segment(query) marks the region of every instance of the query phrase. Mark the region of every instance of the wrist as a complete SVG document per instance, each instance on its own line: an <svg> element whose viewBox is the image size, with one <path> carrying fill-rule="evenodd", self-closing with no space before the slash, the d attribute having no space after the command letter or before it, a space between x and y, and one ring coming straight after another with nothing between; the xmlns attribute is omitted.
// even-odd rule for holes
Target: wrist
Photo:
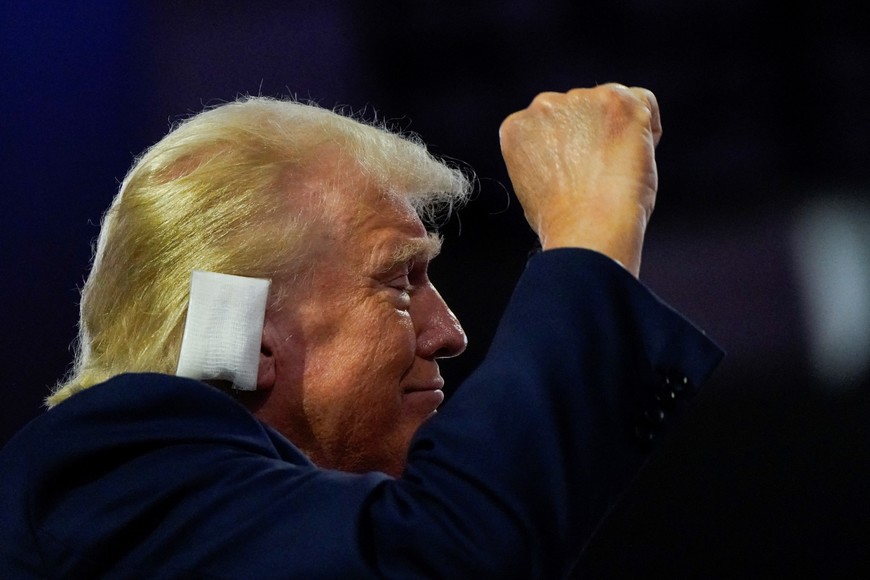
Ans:
<svg viewBox="0 0 870 580"><path fill-rule="evenodd" d="M543 251L560 248L580 248L595 251L611 258L636 277L639 276L642 250L647 219L644 214L636 212L633 216L629 217L622 213L623 219L613 220L613 214L608 214L605 219L597 219L587 213L582 220L563 219L560 223L549 224L539 230L539 240Z"/></svg>

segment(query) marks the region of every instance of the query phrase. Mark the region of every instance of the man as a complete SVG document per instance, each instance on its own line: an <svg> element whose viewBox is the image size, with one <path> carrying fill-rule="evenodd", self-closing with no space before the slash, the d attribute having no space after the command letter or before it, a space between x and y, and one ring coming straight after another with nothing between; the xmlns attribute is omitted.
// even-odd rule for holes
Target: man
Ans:
<svg viewBox="0 0 870 580"><path fill-rule="evenodd" d="M469 182L460 172L432 159L421 145L313 107L255 99L210 110L182 124L136 162L104 221L93 270L83 293L80 352L71 378L48 401L54 407L22 431L0 456L4 482L0 552L5 569L17 577L564 578L597 523L649 454L649 444L713 368L722 354L711 342L637 283L644 232L653 208L657 181L654 153L661 131L656 98L645 89L606 85L562 94L544 93L501 125L502 150L514 188L544 251L529 262L484 363L436 414L443 397L437 359L461 353L466 337L426 275L441 241L428 233L419 217L463 200ZM252 391L233 390L234 379L204 382L170 376L180 367L195 299L189 280L193 270L270 280Z"/></svg>

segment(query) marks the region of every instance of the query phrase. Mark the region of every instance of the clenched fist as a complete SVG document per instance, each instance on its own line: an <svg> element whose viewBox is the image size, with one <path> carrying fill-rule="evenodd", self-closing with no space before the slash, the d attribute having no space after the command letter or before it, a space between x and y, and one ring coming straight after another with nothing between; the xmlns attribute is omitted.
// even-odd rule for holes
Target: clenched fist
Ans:
<svg viewBox="0 0 870 580"><path fill-rule="evenodd" d="M644 233L654 207L657 185L657 174L654 151L662 134L658 106L654 95L646 89L608 84L589 89L577 89L564 93L543 93L537 96L528 108L510 115L501 125L500 134L502 152L514 190L522 205L528 222L540 239L543 249L578 247L598 251L618 261L637 277L639 272Z"/></svg>

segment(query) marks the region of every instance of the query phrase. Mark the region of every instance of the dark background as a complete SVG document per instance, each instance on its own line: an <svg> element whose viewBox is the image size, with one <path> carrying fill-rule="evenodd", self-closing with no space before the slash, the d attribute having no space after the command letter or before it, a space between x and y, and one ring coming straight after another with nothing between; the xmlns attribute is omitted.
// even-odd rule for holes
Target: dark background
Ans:
<svg viewBox="0 0 870 580"><path fill-rule="evenodd" d="M475 1L423 0L402 2L0 2L0 103L2 168L2 319L0 444L40 411L40 401L69 364L77 317L77 290L85 277L100 218L135 155L164 135L172 121L243 93L310 98L329 108L340 104L422 135L435 153L458 159L475 168L480 184L476 197L445 228L446 250L433 267L433 278L466 327L472 344L464 356L444 364L444 374L454 385L478 363L533 242L509 186L498 152L497 128L504 116L527 105L537 92L616 81L651 88L659 98L665 131L658 153L661 193L648 238L642 278L656 293L692 318L730 353L678 435L667 440L588 550L580 569L593 577L761 577L792 573L802 577L845 577L848 564L863 563L870 516L867 499L870 342L870 162L870 27L855 1L783 3L766 0Z"/></svg>

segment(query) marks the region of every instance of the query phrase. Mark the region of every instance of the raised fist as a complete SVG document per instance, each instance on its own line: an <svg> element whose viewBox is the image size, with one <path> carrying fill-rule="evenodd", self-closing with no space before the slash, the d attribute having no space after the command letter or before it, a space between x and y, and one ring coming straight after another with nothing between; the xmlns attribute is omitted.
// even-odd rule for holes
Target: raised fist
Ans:
<svg viewBox="0 0 870 580"><path fill-rule="evenodd" d="M639 272L644 233L655 204L657 174L654 151L662 133L657 101L650 90L607 84L589 89L575 89L565 93L540 93L528 108L510 115L501 125L500 133L502 153L516 194L524 209L527 221L539 237L543 248L578 247L596 250L618 261L637 277Z"/></svg>

